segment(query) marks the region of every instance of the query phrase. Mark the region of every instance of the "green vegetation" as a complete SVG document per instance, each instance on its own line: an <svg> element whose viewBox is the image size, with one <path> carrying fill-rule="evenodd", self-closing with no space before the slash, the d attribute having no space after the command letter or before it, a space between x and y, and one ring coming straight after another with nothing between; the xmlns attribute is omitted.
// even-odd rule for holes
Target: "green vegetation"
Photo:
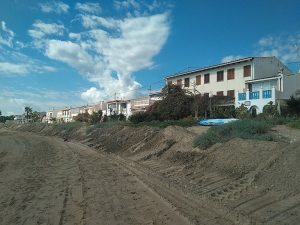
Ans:
<svg viewBox="0 0 300 225"><path fill-rule="evenodd" d="M164 128L170 126L176 126L187 127L192 126L197 124L197 120L193 118L189 117L179 120L173 120L157 121L157 120L146 122L142 122L137 124L133 124L131 125L136 127L139 126L149 126L153 127Z"/></svg>
<svg viewBox="0 0 300 225"><path fill-rule="evenodd" d="M82 127L82 123L78 122L70 122L68 123L64 123L54 124L53 126L58 129L60 130L64 130L68 133L74 130L74 129L78 129L81 125Z"/></svg>
<svg viewBox="0 0 300 225"><path fill-rule="evenodd" d="M247 108L248 107L243 106L245 105L243 103L241 106L236 108L235 110L236 118L242 119L246 119L250 117L250 114Z"/></svg>
<svg viewBox="0 0 300 225"><path fill-rule="evenodd" d="M290 121L287 125L292 128L300 129L300 119L295 119L297 120Z"/></svg>
<svg viewBox="0 0 300 225"><path fill-rule="evenodd" d="M266 140L270 141L274 140L274 137L268 133L271 127L269 123L263 121L249 120L242 120L220 126L210 127L208 131L201 135L200 135L194 139L193 144L195 147L198 146L203 149L206 149L216 143L221 143L226 142L233 138L238 137L243 139L247 139Z"/></svg>
<svg viewBox="0 0 300 225"><path fill-rule="evenodd" d="M160 128L164 128L171 125L176 126L186 127L196 125L197 121L197 120L192 117L188 117L180 120L171 120L159 121L155 120L151 121L137 123L133 123L129 121L110 120L106 122L103 123L103 122L95 124L94 128L108 128L116 126L125 127L123 126L139 127L144 126L148 126Z"/></svg>

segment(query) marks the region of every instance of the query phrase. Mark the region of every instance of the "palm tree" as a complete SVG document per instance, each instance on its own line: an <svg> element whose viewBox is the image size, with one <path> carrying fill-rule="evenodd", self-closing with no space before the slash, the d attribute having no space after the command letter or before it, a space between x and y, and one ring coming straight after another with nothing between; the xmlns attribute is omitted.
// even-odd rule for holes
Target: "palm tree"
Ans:
<svg viewBox="0 0 300 225"><path fill-rule="evenodd" d="M32 108L27 106L25 108L26 118L28 123L28 120L31 116L32 112Z"/></svg>

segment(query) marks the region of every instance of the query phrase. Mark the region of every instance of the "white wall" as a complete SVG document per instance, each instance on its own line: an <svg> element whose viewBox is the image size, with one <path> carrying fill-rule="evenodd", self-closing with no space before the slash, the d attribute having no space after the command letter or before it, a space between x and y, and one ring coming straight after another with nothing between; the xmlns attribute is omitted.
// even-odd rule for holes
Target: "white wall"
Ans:
<svg viewBox="0 0 300 225"><path fill-rule="evenodd" d="M219 91L223 91L223 94L226 95L228 90L235 90L236 93L238 90L243 91L245 88L245 80L251 80L253 76L253 67L252 62L244 62L236 64L220 67L216 69L212 69L201 72L194 72L196 73L181 76L167 79L167 81L171 80L173 84L176 84L178 79L182 79L183 88L187 89L193 92L193 84L196 84L196 76L201 74L201 85L196 85L196 90L200 92L201 94L206 93L211 93L215 95ZM227 70L232 68L236 69L235 70L235 78L232 80L227 80ZM251 76L247 77L244 77L244 70L243 68L247 65L251 65ZM217 83L217 72L222 70L224 71L224 80ZM190 88L184 88L184 78L188 78L186 77L190 77ZM208 84L204 84L204 74L208 73L210 74L210 81Z"/></svg>

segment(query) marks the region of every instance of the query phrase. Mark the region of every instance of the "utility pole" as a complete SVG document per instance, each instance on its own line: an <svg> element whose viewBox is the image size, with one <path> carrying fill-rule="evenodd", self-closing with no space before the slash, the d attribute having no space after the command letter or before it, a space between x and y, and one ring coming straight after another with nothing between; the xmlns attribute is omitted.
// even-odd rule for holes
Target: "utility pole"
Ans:
<svg viewBox="0 0 300 225"><path fill-rule="evenodd" d="M199 108L196 94L196 85L194 80L193 85L193 89L194 101L195 113L195 117L197 120L198 116L198 106Z"/></svg>
<svg viewBox="0 0 300 225"><path fill-rule="evenodd" d="M300 47L297 43L295 46L298 56L299 60L300 62ZM300 67L297 72L298 73L300 74Z"/></svg>
<svg viewBox="0 0 300 225"><path fill-rule="evenodd" d="M150 84L148 91L149 89L149 97L151 94L151 86Z"/></svg>

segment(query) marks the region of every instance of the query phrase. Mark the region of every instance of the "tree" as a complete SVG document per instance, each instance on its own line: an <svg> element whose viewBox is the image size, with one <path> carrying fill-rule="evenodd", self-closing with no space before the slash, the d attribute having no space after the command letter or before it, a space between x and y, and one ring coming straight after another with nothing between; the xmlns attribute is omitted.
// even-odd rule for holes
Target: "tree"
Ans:
<svg viewBox="0 0 300 225"><path fill-rule="evenodd" d="M206 113L209 109L209 102L210 104L209 98L210 97L198 94L194 96L194 106L195 116L196 118L200 116L199 115L203 117L207 114Z"/></svg>
<svg viewBox="0 0 300 225"><path fill-rule="evenodd" d="M179 86L177 85L168 85L163 88L162 92L164 97L161 101L157 102L157 107L156 109L152 111L157 118L155 119L164 120L176 120L181 119L188 116L192 114L193 102L193 97L189 95L186 95L185 91Z"/></svg>
<svg viewBox="0 0 300 225"><path fill-rule="evenodd" d="M295 115L300 115L300 97L298 98L293 97L295 96L291 96L289 100L287 100L287 108L288 114Z"/></svg>
<svg viewBox="0 0 300 225"><path fill-rule="evenodd" d="M74 116L74 120L76 121L83 122L89 122L90 118L90 115L86 112L87 113L83 113L76 115L78 116Z"/></svg>
<svg viewBox="0 0 300 225"><path fill-rule="evenodd" d="M40 114L36 111L34 111L31 115L31 117L33 121L33 122L37 122L41 120L41 118Z"/></svg>
<svg viewBox="0 0 300 225"><path fill-rule="evenodd" d="M32 108L27 106L25 108L25 112L26 116L24 117L27 119L27 123L30 118L31 118L32 114Z"/></svg>

